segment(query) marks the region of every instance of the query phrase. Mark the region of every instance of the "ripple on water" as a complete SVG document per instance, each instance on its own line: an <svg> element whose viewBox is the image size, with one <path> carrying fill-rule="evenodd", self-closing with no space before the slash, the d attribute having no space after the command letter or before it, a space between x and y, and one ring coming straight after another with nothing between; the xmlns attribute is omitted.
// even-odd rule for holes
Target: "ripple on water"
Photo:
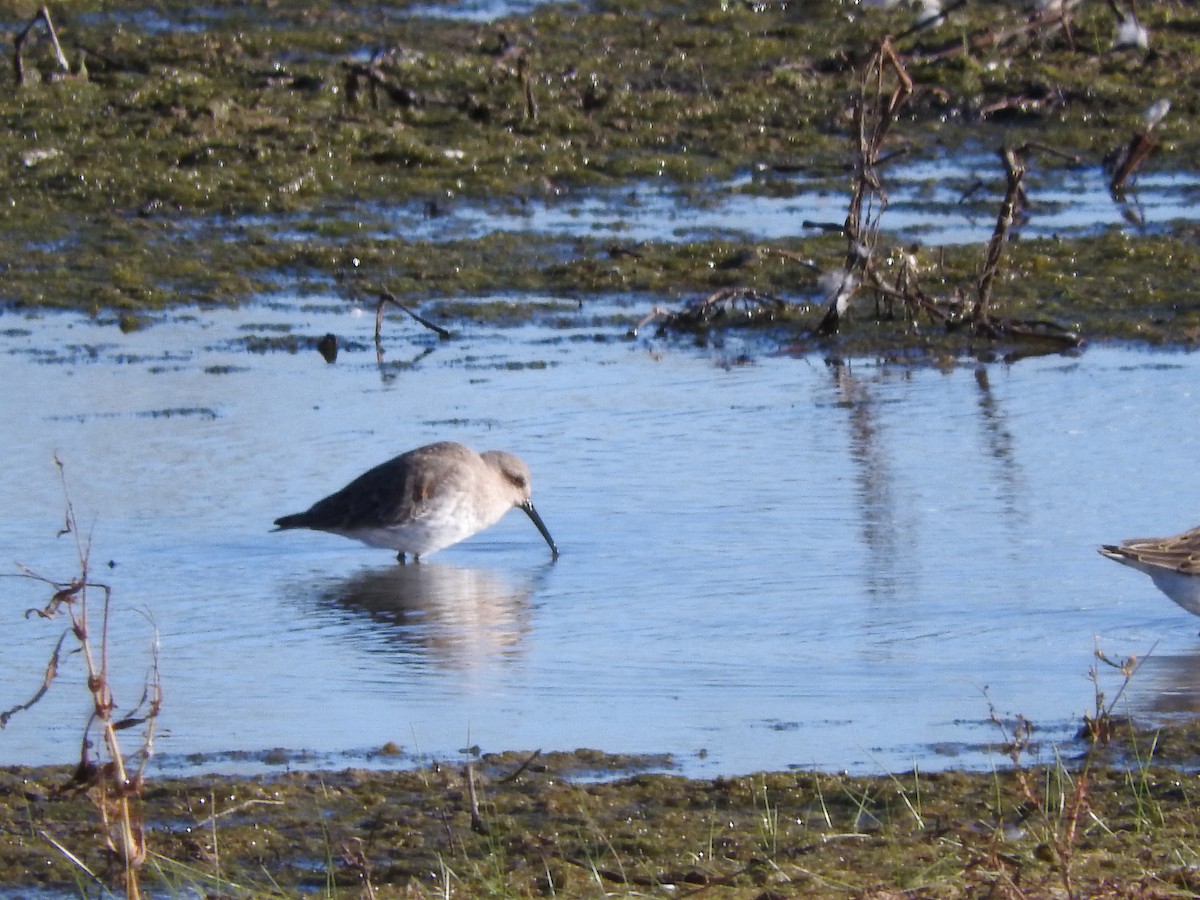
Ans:
<svg viewBox="0 0 1200 900"><path fill-rule="evenodd" d="M1134 712L1180 709L1195 692L1200 626L1141 579L1096 555L1097 544L1196 524L1176 475L1195 459L1200 437L1178 423L1197 419L1197 357L1094 347L1080 356L935 370L769 356L726 369L701 352L639 341L545 343L552 331L534 326L497 333L471 324L402 370L377 366L369 340L373 317L335 306L212 312L127 334L70 314L27 320L1 337L0 368L14 427L3 431L0 536L9 557L59 579L71 576L72 544L56 537L63 514L53 455L62 457L77 510L122 610L113 620L120 703L133 704L156 627L166 700L157 748L170 758L283 748L320 758L394 743L419 757L456 757L463 746L673 752L686 773L740 772L793 765L864 770L988 764L989 708L1030 717L1044 738L1065 738L1094 699L1087 675L1097 643L1112 656L1157 650L1125 696ZM532 465L536 503L563 552L552 566L537 533L521 515L414 568L332 535L270 533L271 522L396 453L439 438L519 451ZM45 701L5 729L0 762L70 761L82 725L74 659ZM39 681L60 624L22 618L25 609L45 600L37 584L14 580L5 605L0 707L24 701ZM301 332L359 337L329 366L315 351L248 354L234 343L244 324L292 321ZM39 365L40 353L68 345L94 348L56 366ZM402 357L414 336L399 330L387 336L388 359ZM581 311L579 334L597 331Z"/></svg>

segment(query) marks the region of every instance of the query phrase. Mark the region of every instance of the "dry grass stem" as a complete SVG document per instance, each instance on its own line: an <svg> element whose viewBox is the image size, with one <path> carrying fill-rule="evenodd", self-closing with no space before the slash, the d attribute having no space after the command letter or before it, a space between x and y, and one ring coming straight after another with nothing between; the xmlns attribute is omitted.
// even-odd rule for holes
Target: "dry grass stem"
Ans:
<svg viewBox="0 0 1200 900"><path fill-rule="evenodd" d="M61 790L86 793L100 815L102 840L121 865L124 893L131 900L141 897L139 873L147 858L144 824L141 807L145 765L152 751L153 736L162 701L156 640L150 667L138 705L128 714L117 717L117 704L110 689L109 626L113 595L110 586L91 580L89 574L90 539L82 538L67 486L64 465L55 457L65 499L65 524L60 534L74 537L78 575L66 582L55 581L21 566L16 577L40 582L52 590L46 606L27 612L50 620L65 612L69 624L54 646L40 686L31 699L0 714L0 725L6 725L15 713L26 710L42 699L58 676L63 644L70 635L78 642L77 650L84 662L86 684L91 700L91 711L82 733L79 761L71 781ZM144 728L139 748L127 759L122 750L118 733L139 726ZM89 591L101 593L99 638L93 637ZM93 759L93 727L99 731L101 754ZM55 845L72 860L78 859L55 841Z"/></svg>

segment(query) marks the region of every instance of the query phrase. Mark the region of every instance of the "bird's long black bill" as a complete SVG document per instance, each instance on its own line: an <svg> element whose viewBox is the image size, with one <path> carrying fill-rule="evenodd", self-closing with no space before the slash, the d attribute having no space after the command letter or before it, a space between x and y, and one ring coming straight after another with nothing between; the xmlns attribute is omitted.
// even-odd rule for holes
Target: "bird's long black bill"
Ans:
<svg viewBox="0 0 1200 900"><path fill-rule="evenodd" d="M559 552L547 528L530 500L519 507L526 512L548 544L552 552L552 558L557 559Z"/></svg>

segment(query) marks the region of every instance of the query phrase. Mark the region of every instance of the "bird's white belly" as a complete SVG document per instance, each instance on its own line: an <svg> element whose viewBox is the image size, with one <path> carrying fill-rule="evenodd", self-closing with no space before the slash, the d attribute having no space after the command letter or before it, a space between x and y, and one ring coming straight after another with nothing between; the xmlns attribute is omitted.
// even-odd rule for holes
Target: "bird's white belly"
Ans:
<svg viewBox="0 0 1200 900"><path fill-rule="evenodd" d="M1151 570L1147 569L1158 588L1181 607L1191 613L1200 616L1200 576L1184 574L1178 572L1160 569Z"/></svg>
<svg viewBox="0 0 1200 900"><path fill-rule="evenodd" d="M372 547L383 548L424 557L460 541L491 525L494 521L484 521L467 506L443 503L439 508L430 509L418 518L382 527L365 528L344 532L345 536L356 539Z"/></svg>

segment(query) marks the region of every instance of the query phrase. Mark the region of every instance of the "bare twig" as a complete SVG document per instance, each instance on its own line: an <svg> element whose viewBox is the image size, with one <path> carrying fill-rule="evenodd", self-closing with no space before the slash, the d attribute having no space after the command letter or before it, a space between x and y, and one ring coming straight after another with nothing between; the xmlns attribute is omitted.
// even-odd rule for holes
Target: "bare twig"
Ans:
<svg viewBox="0 0 1200 900"><path fill-rule="evenodd" d="M1005 196L1001 204L993 234L989 242L985 264L976 288L976 295L971 312L970 323L975 332L990 338L1013 337L1025 340L1046 341L1065 347L1078 346L1082 341L1079 335L1052 322L1037 320L996 319L992 313L993 289L1010 232L1018 214L1028 203L1024 185L1027 156L1034 150L1050 150L1038 144L1026 144L1019 148L1001 148L1000 155L1005 167L1007 184ZM1051 151L1061 156L1060 151Z"/></svg>
<svg viewBox="0 0 1200 900"><path fill-rule="evenodd" d="M487 834L489 830L480 813L478 799L475 785L474 768L472 763L467 763L465 769L470 809L471 825L472 830L479 834Z"/></svg>
<svg viewBox="0 0 1200 900"><path fill-rule="evenodd" d="M1169 112L1171 104L1166 100L1160 100L1151 106L1144 116L1143 129L1136 131L1125 148L1118 156L1113 168L1113 174L1110 183L1110 192L1118 198L1122 195L1129 179L1157 147L1157 142L1151 135L1153 130Z"/></svg>
<svg viewBox="0 0 1200 900"><path fill-rule="evenodd" d="M521 764L516 770L500 779L499 783L504 784L510 783L516 781L542 753L541 748L532 752Z"/></svg>
<svg viewBox="0 0 1200 900"><path fill-rule="evenodd" d="M847 240L847 254L843 272L833 289L828 291L830 301L826 314L816 330L819 335L837 334L841 319L861 283L881 280L870 275L878 239L880 217L888 202L879 174L879 167L885 159L883 149L891 128L913 91L913 82L889 38L884 38L878 45L862 75L855 105L856 140L855 181L844 229Z"/></svg>
<svg viewBox="0 0 1200 900"><path fill-rule="evenodd" d="M388 304L392 304L430 330L434 331L443 340L451 339L453 335L447 330L429 321L399 302L390 291L384 290L381 294L377 306L375 330L375 342L378 362L382 363L383 359L382 339L381 334L385 309Z"/></svg>
<svg viewBox="0 0 1200 900"><path fill-rule="evenodd" d="M1134 655L1114 660L1100 648L1098 641L1093 655L1098 661L1120 672L1122 679L1121 685L1111 700L1106 702L1106 696L1101 687L1100 671L1094 663L1089 670L1089 678L1093 683L1095 695L1095 704L1094 715L1085 714L1083 732L1093 745L1103 745L1108 743L1114 731L1116 723L1113 712L1138 669L1158 646L1156 641L1142 657Z"/></svg>
<svg viewBox="0 0 1200 900"><path fill-rule="evenodd" d="M1007 175L1007 188L990 242L983 272L978 283L976 299L972 311L971 319L975 329L984 330L990 327L989 311L993 286L1003 252L1003 248L1018 212L1027 202L1023 184L1025 172L1024 161L1024 148L1017 150L1005 147L999 152Z"/></svg>
<svg viewBox="0 0 1200 900"><path fill-rule="evenodd" d="M219 819L240 813L255 806L284 806L286 801L252 798L221 810L220 812L215 811L203 819L199 820L195 823L195 828L209 828Z"/></svg>
<svg viewBox="0 0 1200 900"><path fill-rule="evenodd" d="M352 105L356 104L365 86L369 96L372 107L377 108L379 104L379 91L381 90L397 105L405 108L423 105L423 97L400 83L383 69L382 65L389 57L389 53L376 54L368 63L347 62L343 63L346 73L344 85L347 102Z"/></svg>
<svg viewBox="0 0 1200 900"><path fill-rule="evenodd" d="M64 789L85 791L99 812L106 846L124 863L124 892L128 900L140 900L140 871L147 854L141 804L144 767L151 751L153 730L161 707L162 696L158 673L157 640L141 700L133 711L118 718L114 715L117 706L110 689L108 631L112 600L111 587L89 580L90 541L81 536L67 486L64 465L56 455L55 461L62 482L66 510L63 534L70 534L75 539L78 575L69 582L55 582L21 566L18 576L41 582L53 590L45 607L28 612L49 619L65 611L69 624L57 641L43 676L42 684L31 700L0 714L0 725L6 724L14 713L30 708L44 696L57 675L63 645L68 635L75 637L84 663L87 688L91 696L92 708L82 735L80 757L72 783ZM117 734L139 724L145 729L137 768L128 767ZM89 621L89 590L103 593L99 651L93 643ZM100 763L91 759L93 725L98 728L103 751Z"/></svg>
<svg viewBox="0 0 1200 900"><path fill-rule="evenodd" d="M54 51L55 57L60 68L66 73L70 73L70 67L60 44L47 7L42 5L38 11L30 20L25 27L14 39L14 64L16 85L20 86L25 83L25 75L22 55L23 45L35 26L40 21L44 23Z"/></svg>
<svg viewBox="0 0 1200 900"><path fill-rule="evenodd" d="M5 727L12 716L19 712L29 709L42 699L57 675L62 646L68 633L64 631L61 635L52 653L44 674L42 684L30 700L22 704L19 704L0 714L0 728Z"/></svg>
<svg viewBox="0 0 1200 900"><path fill-rule="evenodd" d="M746 321L775 317L796 309L795 305L773 295L747 288L724 288L702 299L689 301L683 308L675 312L657 307L628 332L630 337L636 336L640 329L653 322L660 322L660 330L693 330L706 328L728 317L739 313Z"/></svg>
<svg viewBox="0 0 1200 900"><path fill-rule="evenodd" d="M1055 5L1048 5L1034 14L1021 24L1001 29L988 29L974 35L965 40L957 39L936 50L925 52L914 51L911 56L923 62L929 62L956 57L960 55L999 50L1028 35L1040 33L1048 35L1062 29L1067 35L1069 41L1073 40L1070 29L1073 3L1068 2Z"/></svg>
<svg viewBox="0 0 1200 900"><path fill-rule="evenodd" d="M364 842L361 838L355 837L350 842L342 843L343 857L352 869L358 873L363 885L363 896L368 900L375 900L376 892L371 878L372 872L372 866L366 854Z"/></svg>
<svg viewBox="0 0 1200 900"><path fill-rule="evenodd" d="M57 849L63 856L84 873L100 887L104 887L103 881L74 853L51 835L44 830L39 830L39 834L49 843Z"/></svg>

